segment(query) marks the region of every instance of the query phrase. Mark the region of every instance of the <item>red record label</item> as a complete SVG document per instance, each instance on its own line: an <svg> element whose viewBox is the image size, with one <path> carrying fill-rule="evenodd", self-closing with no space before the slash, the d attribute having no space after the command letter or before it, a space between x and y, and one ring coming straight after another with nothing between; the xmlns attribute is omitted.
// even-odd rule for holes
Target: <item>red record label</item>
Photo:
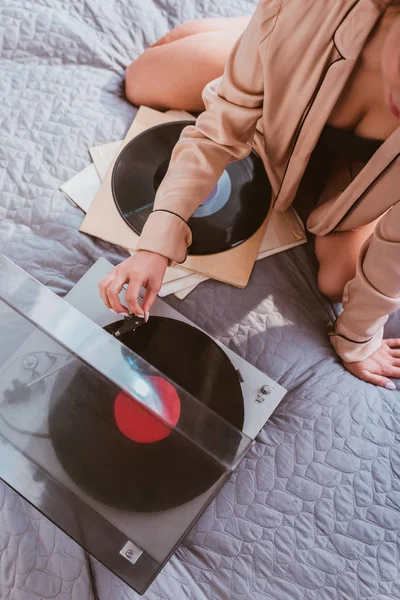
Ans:
<svg viewBox="0 0 400 600"><path fill-rule="evenodd" d="M142 443L153 443L167 438L171 431L176 425L179 419L181 406L179 397L176 390L173 385L163 378L156 376L151 376L147 378L158 395L163 405L163 419L153 414L147 409L143 407L143 404L122 390L115 399L114 408L114 414L117 426L123 435L135 442Z"/></svg>

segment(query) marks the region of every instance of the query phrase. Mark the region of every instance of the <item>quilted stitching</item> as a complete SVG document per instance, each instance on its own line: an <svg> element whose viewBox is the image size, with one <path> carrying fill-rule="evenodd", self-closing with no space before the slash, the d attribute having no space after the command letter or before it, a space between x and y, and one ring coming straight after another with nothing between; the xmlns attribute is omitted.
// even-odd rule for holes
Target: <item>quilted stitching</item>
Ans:
<svg viewBox="0 0 400 600"><path fill-rule="evenodd" d="M247 599L302 600L386 600L400 598L399 563L399 395L359 382L343 370L327 342L325 327L334 311L315 290L315 266L308 249L304 247L258 262L246 291L207 281L181 303L171 300L183 313L286 387L290 392L258 438L257 443L144 597L150 600L243 600ZM88 164L88 146L122 138L135 112L120 96L123 68L149 44L179 22L202 16L234 15L251 12L256 0L201 0L111 0L2 0L0 11L0 250L60 295L65 293L101 254L116 264L123 253L77 232L82 216L57 190L60 184ZM0 485L0 599L5 600L81 600L91 597L81 549L4 484ZM102 566L96 564L101 600L129 600L139 597ZM399 333L399 315L388 323L388 331Z"/></svg>

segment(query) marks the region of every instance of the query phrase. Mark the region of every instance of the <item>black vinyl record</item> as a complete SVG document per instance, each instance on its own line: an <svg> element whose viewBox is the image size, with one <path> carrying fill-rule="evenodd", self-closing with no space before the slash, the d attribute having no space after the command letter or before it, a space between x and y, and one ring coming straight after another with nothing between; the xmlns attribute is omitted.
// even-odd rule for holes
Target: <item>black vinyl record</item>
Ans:
<svg viewBox="0 0 400 600"><path fill-rule="evenodd" d="M193 242L188 252L192 255L205 255L223 252L240 244L253 235L263 223L268 212L270 203L271 189L262 161L255 153L251 152L250 156L242 160L229 164L214 189L195 212L188 222L192 232ZM121 215L130 227L139 235L153 208L156 192L167 171L173 149L178 141L183 128L193 122L175 122L157 126L145 131L126 145L117 158L112 175L112 191L115 203Z"/></svg>
<svg viewBox="0 0 400 600"><path fill-rule="evenodd" d="M221 466L175 429L171 429L165 439L149 443L138 443L122 434L116 423L114 410L116 398L121 389L80 364L68 366L61 370L55 383L49 416L49 431L55 451L65 470L76 483L94 498L119 508L143 512L163 510L183 504L209 489L223 473ZM244 405L240 382L236 370L222 349L204 333L180 321L153 315L147 324L121 336L121 342L222 417L238 429L242 430L244 419ZM182 400L178 425L187 433L193 427L190 403ZM196 436L208 436L211 423L206 417L204 422L195 420ZM226 457L234 457L237 449L237 438L223 446ZM118 322L104 328L112 334L123 322ZM139 367L130 363L131 357L126 353L127 359L136 375Z"/></svg>

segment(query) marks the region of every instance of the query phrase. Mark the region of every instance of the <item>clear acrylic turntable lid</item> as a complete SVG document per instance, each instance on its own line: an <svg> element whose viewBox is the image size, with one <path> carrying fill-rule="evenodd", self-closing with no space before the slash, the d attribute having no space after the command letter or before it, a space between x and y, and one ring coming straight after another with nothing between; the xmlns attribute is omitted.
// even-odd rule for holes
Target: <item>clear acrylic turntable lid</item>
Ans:
<svg viewBox="0 0 400 600"><path fill-rule="evenodd" d="M27 274L4 256L0 254L0 334L2 343L0 350L0 477L137 591L142 594L185 534L250 447L253 441L172 381L167 382L178 392L182 417L174 425L165 413L152 382L165 376L89 319ZM146 511L144 500L139 510L129 508L129 502L114 502L113 493L123 493L125 480L139 476L136 472L111 473L112 485L91 474L95 480L94 493L79 477L81 463L93 465L93 473L101 473L103 465L99 463L99 457L115 452L115 447L110 445L108 453L104 453L112 433L102 414L102 434L91 447L80 445L85 434L85 425L80 425L81 437L71 436L71 418L76 424L85 412L87 400L84 396L66 412L54 411L54 407L68 401L70 385L77 385L75 375L78 370L82 377L95 382L96 389L112 388L134 399L145 414L158 422L162 429L170 431L188 454L197 457L194 467L210 468L216 474L209 488L182 503L157 510L157 495L165 492L165 483L152 482L151 511Z"/></svg>

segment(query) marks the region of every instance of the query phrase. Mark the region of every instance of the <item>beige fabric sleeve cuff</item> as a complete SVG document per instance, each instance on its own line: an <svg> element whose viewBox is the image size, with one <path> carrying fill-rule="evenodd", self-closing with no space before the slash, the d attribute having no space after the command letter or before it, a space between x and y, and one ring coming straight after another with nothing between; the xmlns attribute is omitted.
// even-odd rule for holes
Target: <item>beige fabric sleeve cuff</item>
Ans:
<svg viewBox="0 0 400 600"><path fill-rule="evenodd" d="M136 250L147 250L167 257L171 262L182 263L186 260L188 247L192 244L192 236L190 228L185 221L178 216L172 213L161 211L151 213L142 231Z"/></svg>
<svg viewBox="0 0 400 600"><path fill-rule="evenodd" d="M358 362L367 358L372 354L380 347L383 337L383 326L377 333L367 340L363 339L352 332L346 332L346 328L339 324L337 328L334 332L330 333L330 341L336 352L345 362Z"/></svg>
<svg viewBox="0 0 400 600"><path fill-rule="evenodd" d="M330 335L330 341L338 354L345 362L356 362L366 359L378 349L383 339L383 328L390 314L400 308L400 251L399 230L400 202L381 219L370 239L366 241L360 252L355 278L345 286L343 298L343 311L335 323L334 331Z"/></svg>

